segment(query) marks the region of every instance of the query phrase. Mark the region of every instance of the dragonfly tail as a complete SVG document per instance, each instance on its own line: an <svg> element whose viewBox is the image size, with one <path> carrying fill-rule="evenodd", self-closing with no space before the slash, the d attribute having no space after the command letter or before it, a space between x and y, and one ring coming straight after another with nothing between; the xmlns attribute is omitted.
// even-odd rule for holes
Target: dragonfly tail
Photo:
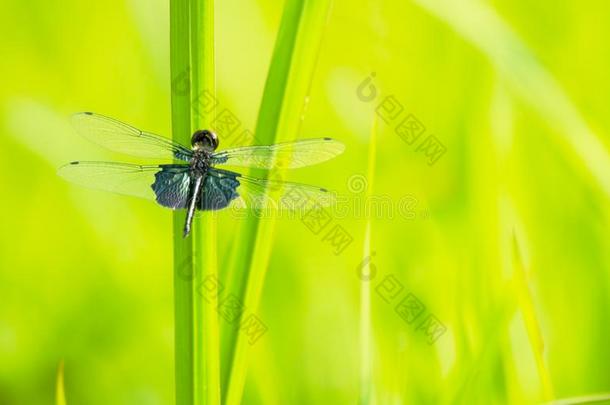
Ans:
<svg viewBox="0 0 610 405"><path fill-rule="evenodd" d="M186 217L185 222L183 234L183 238L185 238L189 235L194 215L196 209L196 205L201 188L202 182L202 176L200 176L195 179L192 189L190 200Z"/></svg>

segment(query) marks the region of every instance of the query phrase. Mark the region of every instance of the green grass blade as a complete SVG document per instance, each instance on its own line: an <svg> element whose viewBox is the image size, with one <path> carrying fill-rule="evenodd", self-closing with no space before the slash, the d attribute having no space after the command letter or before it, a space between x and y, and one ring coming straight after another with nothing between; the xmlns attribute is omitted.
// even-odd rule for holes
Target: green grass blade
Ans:
<svg viewBox="0 0 610 405"><path fill-rule="evenodd" d="M274 142L286 86L290 63L302 7L303 1L288 0L286 4L271 63L259 112L256 130L256 137L264 144L269 144ZM249 278L250 265L254 248L259 221L256 217L244 220L237 235L227 272L226 283L231 291L239 297L244 297ZM238 332L226 327L223 331L223 340L222 355L224 367L222 372L223 378L223 390L229 390L230 380L236 348ZM233 390L237 391L236 382L233 382ZM232 394L240 396L241 392Z"/></svg>
<svg viewBox="0 0 610 405"><path fill-rule="evenodd" d="M601 393L599 394L585 395L580 397L566 398L544 403L543 405L573 405L586 404L607 403L610 399L610 393Z"/></svg>
<svg viewBox="0 0 610 405"><path fill-rule="evenodd" d="M493 62L497 70L511 84L511 88L527 103L553 126L563 137L566 157L575 160L574 165L583 164L606 196L610 196L610 154L599 134L589 125L575 103L561 86L555 76L539 61L534 54L492 6L479 0L472 0L465 2L445 2L434 0L417 0L414 2L445 22L464 38L475 46ZM550 138L554 143L557 138Z"/></svg>
<svg viewBox="0 0 610 405"><path fill-rule="evenodd" d="M549 401L554 398L551 376L544 357L544 341L539 321L537 316L531 291L528 283L528 279L522 257L519 242L517 235L513 232L513 263L514 269L515 287L519 309L522 313L525 326L536 364L542 390L542 397L545 401Z"/></svg>
<svg viewBox="0 0 610 405"><path fill-rule="evenodd" d="M175 339L175 392L177 405L189 405L193 403L193 291L193 253L192 238L182 238L182 231L186 213L182 210L173 212L174 281ZM190 67L189 32L189 0L170 0L170 70L172 79L177 80L187 74L187 80L181 84L181 89L186 91L172 91L171 96L172 124L172 136L174 140L189 145L191 120L190 115L190 84L188 78Z"/></svg>
<svg viewBox="0 0 610 405"><path fill-rule="evenodd" d="M56 381L56 405L66 405L67 403L65 398L64 377L64 363L65 362L61 361L58 367Z"/></svg>
<svg viewBox="0 0 610 405"><path fill-rule="evenodd" d="M361 349L360 382L360 404L367 404L374 403L373 374L373 353L371 307L371 296L372 282L365 279L365 277L375 271L371 264L373 252L371 247L372 235L372 227L370 216L367 220L365 232L365 240L363 250L363 260L369 260L360 271L362 276L360 282L360 341ZM372 198L375 172L376 149L377 115L374 115L369 143L368 169L367 172L367 199Z"/></svg>
<svg viewBox="0 0 610 405"><path fill-rule="evenodd" d="M269 71L257 122L256 136L259 141L266 144L293 139L300 129L320 46L326 24L331 1L314 1L290 0L286 3ZM238 295L246 308L252 311L257 310L271 252L273 231L275 224L274 220L260 221L255 217L244 222L237 240L234 245L237 249L232 256L233 260L229 268L227 283L232 291ZM240 404L247 369L248 337L235 331L225 330L223 337L223 360L228 366L223 373L223 382L227 387L226 404Z"/></svg>
<svg viewBox="0 0 610 405"><path fill-rule="evenodd" d="M219 332L216 300L207 301L196 289L207 279L217 279L218 273L216 252L217 246L217 237L216 216L211 212L206 212L200 217L196 217L193 225L194 251L195 291L194 296L194 384L196 404L220 404ZM192 0L191 5L191 49L192 71L192 92L193 98L205 91L215 96L214 1L210 0ZM209 114L199 114L193 110L192 119L192 130L211 128L214 120L215 111ZM205 297L209 298L217 295L208 293Z"/></svg>

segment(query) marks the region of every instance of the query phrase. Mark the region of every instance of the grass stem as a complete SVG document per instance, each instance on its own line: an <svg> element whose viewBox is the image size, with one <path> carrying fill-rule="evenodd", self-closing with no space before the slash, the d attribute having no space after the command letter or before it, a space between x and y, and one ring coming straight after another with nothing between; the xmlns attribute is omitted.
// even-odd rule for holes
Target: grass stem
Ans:
<svg viewBox="0 0 610 405"><path fill-rule="evenodd" d="M181 210L173 213L174 282L175 368L175 396L177 405L191 405L193 401L193 331L193 247L191 238L183 238L182 231L186 213ZM188 77L190 69L189 30L189 0L170 0L170 71L172 79L171 106L172 128L172 140L185 144L189 144L191 122L190 115L190 81ZM186 80L181 79L186 75Z"/></svg>
<svg viewBox="0 0 610 405"><path fill-rule="evenodd" d="M363 268L360 269L361 278L360 279L360 343L361 347L360 384L360 399L359 403L362 405L374 403L373 376L373 352L374 348L373 341L371 309L371 295L372 283L370 279L365 278L370 277L374 269L372 262L374 253L371 246L372 236L372 225L370 217L367 221L365 231L365 238L363 250ZM370 200L373 195L373 188L375 172L376 150L377 115L374 115L369 143L369 147L366 196Z"/></svg>
<svg viewBox="0 0 610 405"><path fill-rule="evenodd" d="M194 348L195 404L220 404L219 336L217 306L217 294L206 289L205 295L195 291L194 298ZM191 0L191 45L192 77L192 99L197 100L204 91L215 98L215 91L214 0ZM194 224L194 250L195 290L207 280L218 280L218 267L216 254L217 246L217 235L216 218L213 212L204 212L200 217L196 217ZM215 116L215 110L206 115L193 109L192 130L212 128ZM206 286L217 286L216 283L206 283Z"/></svg>

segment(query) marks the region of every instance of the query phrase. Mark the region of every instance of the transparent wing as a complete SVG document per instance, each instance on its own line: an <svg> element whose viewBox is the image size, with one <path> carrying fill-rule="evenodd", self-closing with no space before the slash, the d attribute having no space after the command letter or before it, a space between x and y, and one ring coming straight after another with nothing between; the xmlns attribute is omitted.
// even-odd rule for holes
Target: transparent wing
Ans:
<svg viewBox="0 0 610 405"><path fill-rule="evenodd" d="M252 146L229 149L213 154L211 160L211 164L224 164L232 166L248 167L268 169L272 169L276 167L287 168L297 168L312 165L326 161L342 153L346 147L340 142L330 138L319 138L315 139L309 139L264 146Z"/></svg>
<svg viewBox="0 0 610 405"><path fill-rule="evenodd" d="M231 206L239 208L271 209L295 211L306 213L314 209L320 209L334 204L334 196L326 189L305 184L288 182L271 179L261 179L222 169L210 168L208 173L228 185L232 185L237 192L232 198Z"/></svg>
<svg viewBox="0 0 610 405"><path fill-rule="evenodd" d="M145 166L133 164L112 162L96 162L78 161L70 163L59 168L58 174L71 182L85 187L138 197L156 201L161 205L174 209L186 207L190 186L189 165L149 165Z"/></svg>
<svg viewBox="0 0 610 405"><path fill-rule="evenodd" d="M111 150L133 156L171 160L176 159L188 161L193 153L190 149L161 136L143 131L114 119L90 112L84 112L73 115L73 125L80 134L89 140Z"/></svg>

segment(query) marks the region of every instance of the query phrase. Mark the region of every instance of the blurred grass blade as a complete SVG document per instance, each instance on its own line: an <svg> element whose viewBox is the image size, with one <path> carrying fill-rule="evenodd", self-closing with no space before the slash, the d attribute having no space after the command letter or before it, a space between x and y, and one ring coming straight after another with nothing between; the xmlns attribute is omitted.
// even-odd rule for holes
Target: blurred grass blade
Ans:
<svg viewBox="0 0 610 405"><path fill-rule="evenodd" d="M371 216L369 216L366 223L365 236L363 251L363 263L360 269L360 330L361 350L360 383L360 399L359 403L363 405L374 403L373 371L373 364L372 364L374 345L372 341L371 299L372 279L375 269L372 264L374 253L371 248L372 232ZM369 148L367 178L366 201L370 201L373 193L375 171L376 153L377 114L374 114L369 143Z"/></svg>
<svg viewBox="0 0 610 405"><path fill-rule="evenodd" d="M513 231L513 260L514 274L516 285L518 301L518 305L523 315L525 326L536 363L542 389L542 396L545 401L550 401L553 397L553 392L551 378L549 371L545 363L544 356L544 343L540 327L535 310L533 300L528 286L527 277L524 266L517 235Z"/></svg>
<svg viewBox="0 0 610 405"><path fill-rule="evenodd" d="M295 138L300 128L306 106L320 46L324 33L331 4L330 0L318 1L288 0L285 4L282 18L270 66L256 126L255 136L262 144L270 144ZM235 246L227 275L227 285L241 300L245 307L254 312L257 310L271 251L275 220L260 221L256 215L243 222ZM227 385L226 404L240 404L247 369L248 337L243 333L225 328L223 335L223 362L228 366L223 372L223 385Z"/></svg>
<svg viewBox="0 0 610 405"><path fill-rule="evenodd" d="M173 214L174 281L174 317L175 339L175 392L177 405L192 405L194 400L193 349L193 252L192 237L183 238L182 234L186 213L182 210L176 210ZM170 0L170 69L172 81L171 106L172 126L172 139L186 145L190 145L190 129L191 125L190 110L190 60L189 37L189 0Z"/></svg>
<svg viewBox="0 0 610 405"><path fill-rule="evenodd" d="M600 394L596 394L570 398L561 399L545 403L542 405L572 405L587 404L606 403L610 401L610 393L602 393Z"/></svg>
<svg viewBox="0 0 610 405"><path fill-rule="evenodd" d="M579 110L549 71L538 61L534 55L490 5L484 3L479 0L465 0L458 2L435 0L414 0L431 13L447 23L466 39L481 50L495 65L498 70L511 84L513 89L544 118L558 133L562 134L567 144L571 146L568 153L575 152L579 160L589 171L606 195L610 198L610 155L603 142L588 125Z"/></svg>
<svg viewBox="0 0 610 405"><path fill-rule="evenodd" d="M281 111L286 89L291 61L302 10L304 0L287 0L285 6L270 66L259 112L255 135L261 144L271 144L275 142ZM231 290L238 295L243 303L246 295L246 288L255 288L252 284L256 281L251 273L254 269L251 266L259 223L259 219L255 217L246 220L241 224L229 267L227 279L227 284ZM238 331L228 331L223 336L223 343L226 347L223 351L223 359L227 367L224 373L223 385L227 391L226 404L239 404L241 400L242 390L245 377L245 365L242 360L243 354L238 352ZM262 288L261 272L258 272L257 288Z"/></svg>
<svg viewBox="0 0 610 405"><path fill-rule="evenodd" d="M203 294L196 291L206 279L216 280L218 275L216 250L217 246L217 236L216 217L213 212L205 212L195 218L193 228L194 258L193 262L195 279L194 304L194 392L196 404L220 404L219 330L218 326L217 301L205 299ZM214 19L214 0L191 0L191 50L192 72L192 100L205 91L214 97L216 93L215 78ZM192 131L211 127L215 117L215 108L210 114L201 114L192 109ZM207 291L205 298L216 297L215 293Z"/></svg>
<svg viewBox="0 0 610 405"><path fill-rule="evenodd" d="M58 367L56 381L56 405L66 405L67 403L65 398L64 377L64 364L63 360L59 363Z"/></svg>

